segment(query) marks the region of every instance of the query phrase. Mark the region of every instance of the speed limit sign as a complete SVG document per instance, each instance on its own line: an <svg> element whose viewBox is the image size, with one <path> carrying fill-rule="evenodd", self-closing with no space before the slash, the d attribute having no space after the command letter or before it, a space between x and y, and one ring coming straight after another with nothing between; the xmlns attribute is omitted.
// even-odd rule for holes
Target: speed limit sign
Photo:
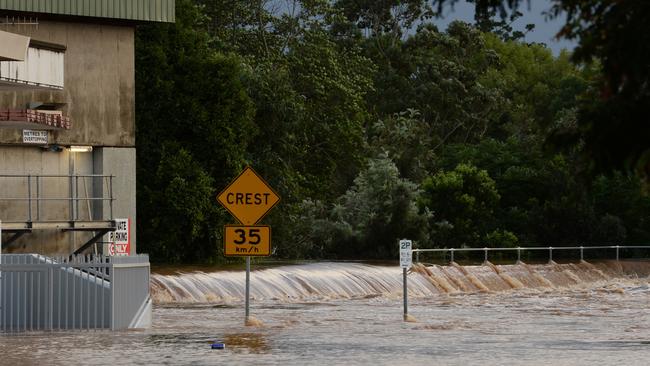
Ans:
<svg viewBox="0 0 650 366"><path fill-rule="evenodd" d="M270 256L271 252L271 227L263 225L255 226L246 226L226 225L224 239L224 255L229 256Z"/></svg>

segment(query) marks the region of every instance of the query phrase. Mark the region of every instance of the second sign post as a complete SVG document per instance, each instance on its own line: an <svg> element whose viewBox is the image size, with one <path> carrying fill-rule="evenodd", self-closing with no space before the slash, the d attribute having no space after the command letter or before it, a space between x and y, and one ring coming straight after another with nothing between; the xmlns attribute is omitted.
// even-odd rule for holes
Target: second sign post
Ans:
<svg viewBox="0 0 650 366"><path fill-rule="evenodd" d="M224 229L224 256L246 257L246 293L245 306L246 324L250 324L250 256L271 256L271 227L266 225L257 225L262 218L280 201L279 195L250 167L246 167L239 176L232 181L225 190L218 195L217 200L243 225L226 225Z"/></svg>

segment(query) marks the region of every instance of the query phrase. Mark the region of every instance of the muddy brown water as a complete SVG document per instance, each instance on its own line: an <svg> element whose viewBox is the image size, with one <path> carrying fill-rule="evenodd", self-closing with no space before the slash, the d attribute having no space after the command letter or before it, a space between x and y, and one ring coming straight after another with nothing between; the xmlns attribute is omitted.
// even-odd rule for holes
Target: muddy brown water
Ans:
<svg viewBox="0 0 650 366"><path fill-rule="evenodd" d="M0 335L0 365L71 365L82 364L105 365L260 365L475 365L648 365L650 361L650 264L646 262L616 262L537 265L430 266L414 268L409 277L410 312L417 322L402 322L401 271L398 267L350 263L318 263L267 268L252 272L252 314L264 324L259 327L243 326L243 272L234 270L214 272L194 270L184 273L152 274L152 295L155 301L154 324L151 329L119 332L91 331ZM209 345L217 340L226 343L226 350L212 350Z"/></svg>

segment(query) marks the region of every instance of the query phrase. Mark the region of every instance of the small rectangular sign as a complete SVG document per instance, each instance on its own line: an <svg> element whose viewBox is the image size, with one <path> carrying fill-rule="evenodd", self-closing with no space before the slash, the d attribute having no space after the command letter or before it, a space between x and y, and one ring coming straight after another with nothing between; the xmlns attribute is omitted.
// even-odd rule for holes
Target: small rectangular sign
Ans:
<svg viewBox="0 0 650 366"><path fill-rule="evenodd" d="M108 238L107 243L104 248L105 255L114 256L129 256L131 251L130 244L130 219L115 219L116 225L116 230L108 232Z"/></svg>
<svg viewBox="0 0 650 366"><path fill-rule="evenodd" d="M42 130L23 130L23 143L30 144L40 144L44 145L48 144L48 131Z"/></svg>
<svg viewBox="0 0 650 366"><path fill-rule="evenodd" d="M271 256L271 226L246 226L226 225L224 239L224 256Z"/></svg>
<svg viewBox="0 0 650 366"><path fill-rule="evenodd" d="M400 267L409 269L412 265L412 241L404 239L399 241L400 257Z"/></svg>

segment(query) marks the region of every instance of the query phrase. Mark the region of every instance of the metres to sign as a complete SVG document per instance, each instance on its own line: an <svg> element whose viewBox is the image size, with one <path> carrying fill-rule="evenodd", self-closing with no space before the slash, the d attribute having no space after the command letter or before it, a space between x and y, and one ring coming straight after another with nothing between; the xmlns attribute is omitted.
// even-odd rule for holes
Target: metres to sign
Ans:
<svg viewBox="0 0 650 366"><path fill-rule="evenodd" d="M399 241L400 257L400 267L408 269L412 266L412 241L404 239Z"/></svg>
<svg viewBox="0 0 650 366"><path fill-rule="evenodd" d="M220 193L217 199L228 211L244 225L253 225L259 222L281 199L266 182L248 166L224 191Z"/></svg>
<svg viewBox="0 0 650 366"><path fill-rule="evenodd" d="M40 130L22 130L23 138L23 143L30 144L41 144L45 145L48 144L48 131Z"/></svg>
<svg viewBox="0 0 650 366"><path fill-rule="evenodd" d="M129 256L131 251L130 244L130 219L115 219L116 225L116 230L108 233L108 242L105 246L104 253L111 256Z"/></svg>
<svg viewBox="0 0 650 366"><path fill-rule="evenodd" d="M271 252L271 226L246 226L226 225L224 239L224 256L270 256Z"/></svg>

